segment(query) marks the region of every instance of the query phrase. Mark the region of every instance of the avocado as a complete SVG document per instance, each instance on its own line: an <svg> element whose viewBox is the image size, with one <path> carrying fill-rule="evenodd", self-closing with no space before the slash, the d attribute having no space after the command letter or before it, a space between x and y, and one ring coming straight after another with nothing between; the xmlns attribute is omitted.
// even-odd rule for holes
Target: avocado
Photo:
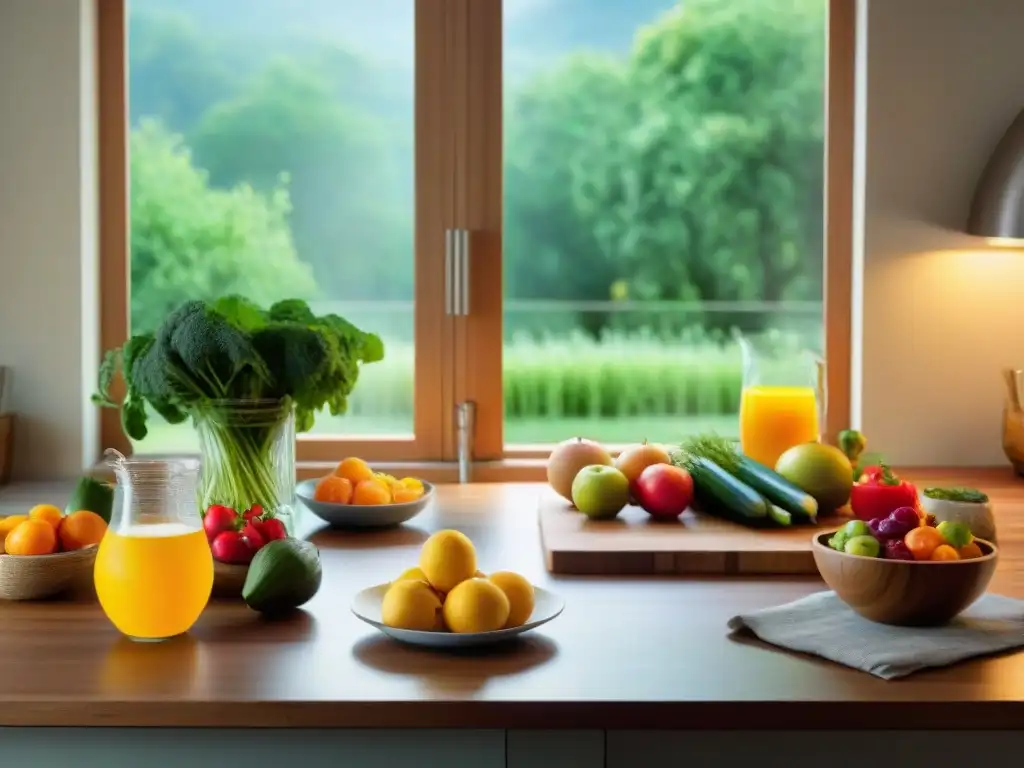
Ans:
<svg viewBox="0 0 1024 768"><path fill-rule="evenodd" d="M112 516L114 500L114 489L112 485L91 476L83 476L79 480L69 499L64 511L65 516L80 510L87 510L96 513L109 524Z"/></svg>
<svg viewBox="0 0 1024 768"><path fill-rule="evenodd" d="M271 541L259 549L251 561L242 591L242 597L250 608L265 614L282 614L299 607L309 601L319 590L322 580L322 570L318 550L315 545L305 540L286 538Z"/></svg>

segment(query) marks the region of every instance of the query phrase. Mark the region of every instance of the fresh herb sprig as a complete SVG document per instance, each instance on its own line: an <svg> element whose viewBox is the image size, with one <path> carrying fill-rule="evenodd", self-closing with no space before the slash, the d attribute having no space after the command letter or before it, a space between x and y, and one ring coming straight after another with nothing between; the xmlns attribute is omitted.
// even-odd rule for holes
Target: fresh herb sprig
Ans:
<svg viewBox="0 0 1024 768"><path fill-rule="evenodd" d="M943 500L968 503L985 503L989 501L989 497L981 491L976 489L965 487L954 487L946 488L932 487L924 489L924 495L935 500Z"/></svg>

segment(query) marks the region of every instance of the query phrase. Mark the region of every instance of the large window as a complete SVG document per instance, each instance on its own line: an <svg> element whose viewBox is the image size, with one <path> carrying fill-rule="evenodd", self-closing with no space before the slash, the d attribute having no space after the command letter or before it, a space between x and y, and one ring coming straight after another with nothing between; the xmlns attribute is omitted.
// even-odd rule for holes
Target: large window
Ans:
<svg viewBox="0 0 1024 768"><path fill-rule="evenodd" d="M299 296L384 337L386 360L364 368L347 417L322 416L300 443L299 460L331 460L349 451L382 461L451 461L456 453L454 410L463 400L476 402L475 456L486 461L542 455L543 445L581 434L612 443L672 439L700 428L735 433L742 369L733 333L775 331L828 358L831 429L846 419L848 330L850 84L852 11L849 0L273 0L126 0L101 4L101 160L103 164L104 344L117 344L133 329L150 329L180 301L239 292L262 303ZM159 425L133 450L154 453L196 450L189 425ZM126 447L114 414L105 415L104 441Z"/></svg>

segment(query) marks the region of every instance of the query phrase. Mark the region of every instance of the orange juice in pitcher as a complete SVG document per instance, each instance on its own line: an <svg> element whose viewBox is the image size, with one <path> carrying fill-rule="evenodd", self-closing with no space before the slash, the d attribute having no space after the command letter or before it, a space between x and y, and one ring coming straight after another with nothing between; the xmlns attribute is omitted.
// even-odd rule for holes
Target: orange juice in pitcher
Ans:
<svg viewBox="0 0 1024 768"><path fill-rule="evenodd" d="M739 340L743 356L743 386L741 395L739 428L741 449L745 455L773 469L780 456L792 446L820 440L821 413L824 403L824 365L822 361L780 342L778 337L774 334L754 339L740 336Z"/></svg>
<svg viewBox="0 0 1024 768"><path fill-rule="evenodd" d="M94 583L101 607L118 630L132 639L153 641L166 639L189 631L209 601L213 582L213 564L211 550L203 529L195 497L198 462L128 459L114 452L119 458L112 461L118 480L114 515L98 550L94 570Z"/></svg>

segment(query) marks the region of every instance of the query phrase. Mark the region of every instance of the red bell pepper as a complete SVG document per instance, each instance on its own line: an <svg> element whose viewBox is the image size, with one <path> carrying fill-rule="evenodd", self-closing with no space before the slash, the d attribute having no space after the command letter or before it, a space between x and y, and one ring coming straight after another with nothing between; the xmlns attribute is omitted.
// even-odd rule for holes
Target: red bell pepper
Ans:
<svg viewBox="0 0 1024 768"><path fill-rule="evenodd" d="M884 518L899 507L911 507L919 510L918 494L915 486L897 477L887 465L882 464L877 467L869 467L852 486L850 504L852 512L857 518L866 521L876 518Z"/></svg>
<svg viewBox="0 0 1024 768"><path fill-rule="evenodd" d="M882 474L882 465L870 465L865 467L864 467L859 478L856 479L860 482L878 482Z"/></svg>

